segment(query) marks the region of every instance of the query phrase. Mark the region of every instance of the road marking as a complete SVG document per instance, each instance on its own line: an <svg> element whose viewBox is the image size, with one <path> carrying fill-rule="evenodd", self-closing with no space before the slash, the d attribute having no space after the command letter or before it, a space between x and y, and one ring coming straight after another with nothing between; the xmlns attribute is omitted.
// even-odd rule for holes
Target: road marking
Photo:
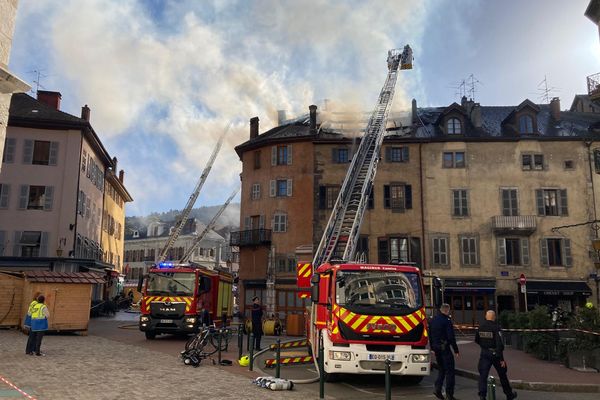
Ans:
<svg viewBox="0 0 600 400"><path fill-rule="evenodd" d="M11 382L2 376L0 374L0 380L1 380L14 389L20 393L25 397L31 400L37 400L36 398L30 395L19 388Z"/></svg>

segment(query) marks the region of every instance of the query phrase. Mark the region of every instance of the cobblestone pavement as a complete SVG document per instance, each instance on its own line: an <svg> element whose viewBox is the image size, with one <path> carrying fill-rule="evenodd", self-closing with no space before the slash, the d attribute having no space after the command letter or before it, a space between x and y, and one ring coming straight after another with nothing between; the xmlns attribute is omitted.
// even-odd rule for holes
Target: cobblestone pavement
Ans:
<svg viewBox="0 0 600 400"><path fill-rule="evenodd" d="M249 378L231 373L212 366L202 366L195 368L183 365L177 356L126 344L96 336L46 335L43 340L42 351L46 353L46 357L29 356L24 354L27 336L15 330L0 330L0 375L39 400L103 400L141 398L146 399L303 399L314 397L309 388L300 386L293 391L283 391L275 392L257 387L251 383ZM25 398L0 378L0 398Z"/></svg>

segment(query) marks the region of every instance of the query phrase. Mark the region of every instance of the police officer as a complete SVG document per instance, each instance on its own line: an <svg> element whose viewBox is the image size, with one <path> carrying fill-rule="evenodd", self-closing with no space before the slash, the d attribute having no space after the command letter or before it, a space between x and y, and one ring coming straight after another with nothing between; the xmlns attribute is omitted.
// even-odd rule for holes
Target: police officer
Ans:
<svg viewBox="0 0 600 400"><path fill-rule="evenodd" d="M442 392L442 388L445 379L446 383L446 400L455 400L454 396L455 376L455 364L452 349L458 358L459 350L455 338L453 325L450 316L450 306L444 302L440 308L440 313L432 319L430 327L430 341L431 349L434 351L439 372L435 384L435 388L434 395L439 399L444 399Z"/></svg>
<svg viewBox="0 0 600 400"><path fill-rule="evenodd" d="M475 337L475 342L480 345L481 349L480 357L478 365L479 377L479 395L480 399L485 400L487 393L487 378L492 365L493 365L497 372L507 400L511 400L517 398L517 393L512 390L507 375L507 366L503 356L504 345L501 334L500 328L496 322L496 313L492 310L487 310L485 320L480 326Z"/></svg>

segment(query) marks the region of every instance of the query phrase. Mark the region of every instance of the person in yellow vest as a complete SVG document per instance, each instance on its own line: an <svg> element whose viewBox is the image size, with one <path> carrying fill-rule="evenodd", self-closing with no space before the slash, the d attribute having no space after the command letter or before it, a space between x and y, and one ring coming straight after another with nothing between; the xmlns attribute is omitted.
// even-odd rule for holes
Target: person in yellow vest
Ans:
<svg viewBox="0 0 600 400"><path fill-rule="evenodd" d="M29 305L25 320L24 325L28 330L28 339L26 347L26 354L30 355L34 355L34 342L33 333L31 329L31 315L34 307L37 303L37 299L42 293L36 292L33 299Z"/></svg>
<svg viewBox="0 0 600 400"><path fill-rule="evenodd" d="M34 305L31 316L31 331L33 332L34 346L35 355L40 356L44 356L40 349L43 336L44 332L48 330L48 320L49 314L48 307L44 304L45 298L43 295L40 295L37 300L37 304Z"/></svg>

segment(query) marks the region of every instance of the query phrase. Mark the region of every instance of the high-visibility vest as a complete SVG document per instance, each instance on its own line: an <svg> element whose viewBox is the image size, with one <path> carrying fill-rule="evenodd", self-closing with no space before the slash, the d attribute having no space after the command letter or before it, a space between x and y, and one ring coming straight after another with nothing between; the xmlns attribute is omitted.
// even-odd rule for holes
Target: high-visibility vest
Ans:
<svg viewBox="0 0 600 400"><path fill-rule="evenodd" d="M43 303L38 303L33 306L31 316L31 331L43 331L48 330L48 321L43 311L47 306Z"/></svg>
<svg viewBox="0 0 600 400"><path fill-rule="evenodd" d="M27 327L31 327L31 316L33 309L33 307L37 304L38 304L37 300L33 300L30 304L25 318L24 326Z"/></svg>

